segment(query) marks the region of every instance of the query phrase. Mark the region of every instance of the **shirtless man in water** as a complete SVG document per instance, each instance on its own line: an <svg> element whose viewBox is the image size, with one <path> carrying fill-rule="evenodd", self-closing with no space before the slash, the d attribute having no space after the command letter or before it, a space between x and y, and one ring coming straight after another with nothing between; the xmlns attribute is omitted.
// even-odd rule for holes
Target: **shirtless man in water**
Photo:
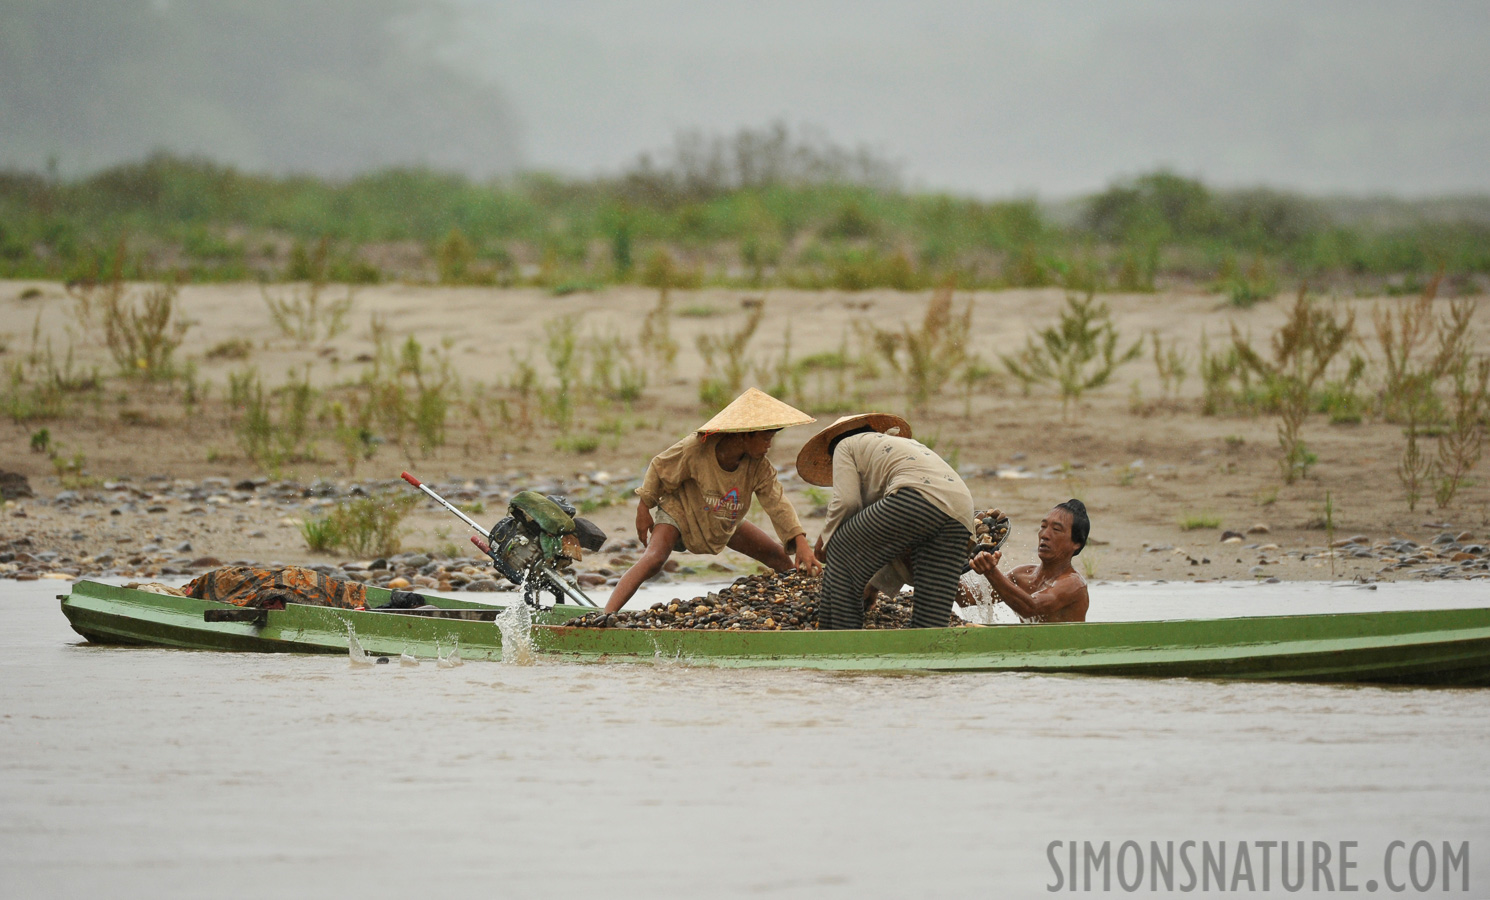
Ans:
<svg viewBox="0 0 1490 900"><path fill-rule="evenodd" d="M1084 503L1073 499L1057 505L1041 521L1038 536L1039 565L1027 565L1014 568L1007 575L998 569L1001 552L982 552L971 561L972 569L987 578L993 589L1008 606L1026 620L1042 622L1084 622L1089 606L1087 585L1072 565L1072 558L1083 550L1089 534L1089 520Z"/></svg>

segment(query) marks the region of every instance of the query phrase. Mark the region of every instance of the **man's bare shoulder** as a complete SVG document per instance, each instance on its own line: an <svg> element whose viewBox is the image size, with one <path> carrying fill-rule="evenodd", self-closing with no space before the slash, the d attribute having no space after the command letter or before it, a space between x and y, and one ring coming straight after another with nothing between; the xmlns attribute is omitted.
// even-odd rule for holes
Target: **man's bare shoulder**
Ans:
<svg viewBox="0 0 1490 900"><path fill-rule="evenodd" d="M1039 571L1039 566L1034 564L1027 564L1010 569L1007 576L1017 585L1029 591L1032 587Z"/></svg>

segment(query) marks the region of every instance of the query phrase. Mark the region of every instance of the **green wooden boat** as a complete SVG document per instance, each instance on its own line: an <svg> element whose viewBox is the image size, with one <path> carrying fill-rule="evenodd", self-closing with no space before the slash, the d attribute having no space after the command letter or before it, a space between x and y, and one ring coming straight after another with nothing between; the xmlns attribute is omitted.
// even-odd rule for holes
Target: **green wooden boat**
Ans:
<svg viewBox="0 0 1490 900"><path fill-rule="evenodd" d="M542 659L584 661L680 660L697 665L740 667L792 667L854 671L1011 671L1141 676L1490 686L1490 608L1240 618L906 630L729 632L565 627L562 622L584 612L584 608L559 606L539 614L532 635L533 648ZM314 653L348 653L348 624L367 653L432 658L458 641L462 659L502 659L502 645L494 607L446 598L431 598L436 609L422 614L348 610L291 604L282 610L254 610L82 581L60 600L72 627L91 642L209 650ZM382 602L387 593L369 588L369 602Z"/></svg>

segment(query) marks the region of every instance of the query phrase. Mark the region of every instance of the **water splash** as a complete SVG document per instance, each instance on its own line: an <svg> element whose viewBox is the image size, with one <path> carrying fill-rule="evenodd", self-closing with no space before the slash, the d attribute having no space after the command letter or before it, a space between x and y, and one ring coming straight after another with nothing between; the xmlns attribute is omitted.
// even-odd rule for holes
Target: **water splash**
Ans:
<svg viewBox="0 0 1490 900"><path fill-rule="evenodd" d="M501 636L502 658L503 663L517 665L532 665L536 660L532 638L532 617L527 605L521 602L510 603L495 620Z"/></svg>
<svg viewBox="0 0 1490 900"><path fill-rule="evenodd" d="M984 625L1007 624L1019 624L1024 620L1008 606L995 600L991 586L985 577L973 572L965 572L961 578L962 585L973 595L977 606L964 608L970 621Z"/></svg>
<svg viewBox="0 0 1490 900"><path fill-rule="evenodd" d="M401 653L399 661L401 666L410 667L416 667L420 665L420 661L410 651L409 647L405 646Z"/></svg>
<svg viewBox="0 0 1490 900"><path fill-rule="evenodd" d="M463 665L463 661L460 652L458 635L452 636L453 643L451 651L448 655L442 653L440 641L436 640L437 662L438 666L444 668L451 668Z"/></svg>
<svg viewBox="0 0 1490 900"><path fill-rule="evenodd" d="M354 666L365 666L372 665L374 661L365 651L358 640L352 622L345 621L348 633L348 651L350 664Z"/></svg>
<svg viewBox="0 0 1490 900"><path fill-rule="evenodd" d="M655 664L666 666L675 666L684 667L693 665L693 658L684 654L681 646L675 647L671 653L664 650L655 636L648 635L654 649L653 660Z"/></svg>

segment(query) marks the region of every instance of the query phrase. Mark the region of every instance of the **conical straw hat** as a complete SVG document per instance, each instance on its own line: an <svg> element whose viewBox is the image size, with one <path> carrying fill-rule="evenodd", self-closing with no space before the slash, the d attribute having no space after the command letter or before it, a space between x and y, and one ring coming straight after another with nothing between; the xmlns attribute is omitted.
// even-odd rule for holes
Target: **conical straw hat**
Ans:
<svg viewBox="0 0 1490 900"><path fill-rule="evenodd" d="M734 433L774 430L816 422L814 418L752 386L698 429L699 433Z"/></svg>
<svg viewBox="0 0 1490 900"><path fill-rule="evenodd" d="M833 462L830 450L831 442L840 435L867 426L879 432L907 438L911 437L910 425L902 418L893 414L879 413L870 413L842 417L808 440L799 453L797 460L798 475L807 482L821 486L832 486Z"/></svg>

